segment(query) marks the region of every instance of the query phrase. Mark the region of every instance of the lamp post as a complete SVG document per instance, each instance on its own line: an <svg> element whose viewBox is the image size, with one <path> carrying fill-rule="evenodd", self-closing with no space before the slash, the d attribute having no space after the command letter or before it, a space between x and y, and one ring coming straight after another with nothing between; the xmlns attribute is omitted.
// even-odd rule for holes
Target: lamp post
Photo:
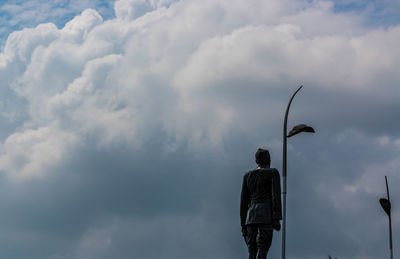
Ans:
<svg viewBox="0 0 400 259"><path fill-rule="evenodd" d="M283 164L282 168L283 188L282 194L283 196L283 206L282 234L282 254L281 259L285 259L286 243L286 205L287 183L287 138L295 135L302 132L310 132L314 133L315 132L313 128L304 124L296 125L287 135L287 123L288 115L291 103L296 94L300 91L303 86L300 86L294 93L291 97L287 106L284 120L283 135Z"/></svg>
<svg viewBox="0 0 400 259"><path fill-rule="evenodd" d="M387 193L387 198L381 198L379 201L382 207L388 216L389 220L389 242L390 254L390 258L393 259L393 255L392 238L392 233L391 214L391 204L390 200L388 183L387 176L385 176L386 187Z"/></svg>

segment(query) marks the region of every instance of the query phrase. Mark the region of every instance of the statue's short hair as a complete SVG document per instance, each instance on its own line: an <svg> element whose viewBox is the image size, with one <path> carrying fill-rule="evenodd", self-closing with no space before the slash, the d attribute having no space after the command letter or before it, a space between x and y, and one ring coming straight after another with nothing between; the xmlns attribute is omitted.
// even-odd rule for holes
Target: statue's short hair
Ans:
<svg viewBox="0 0 400 259"><path fill-rule="evenodd" d="M269 151L265 149L259 148L255 154L255 159L257 164L262 165L266 165L266 164L270 165L271 160Z"/></svg>

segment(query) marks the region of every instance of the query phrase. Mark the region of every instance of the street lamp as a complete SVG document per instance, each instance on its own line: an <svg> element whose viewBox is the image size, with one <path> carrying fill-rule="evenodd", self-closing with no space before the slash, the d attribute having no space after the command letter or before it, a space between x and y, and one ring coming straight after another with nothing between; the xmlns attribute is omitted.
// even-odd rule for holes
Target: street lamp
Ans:
<svg viewBox="0 0 400 259"><path fill-rule="evenodd" d="M387 194L387 198L381 198L379 201L382 207L388 216L389 220L389 242L390 254L390 258L393 259L393 255L392 240L392 233L391 214L391 204L390 200L388 183L387 176L385 176L386 186Z"/></svg>
<svg viewBox="0 0 400 259"><path fill-rule="evenodd" d="M286 205L287 183L287 138L291 137L299 133L304 132L309 132L313 133L315 132L313 128L304 124L296 125L287 135L287 123L288 115L291 103L294 97L300 90L304 86L300 86L294 93L291 97L287 106L284 120L283 135L283 164L282 168L283 188L282 194L283 196L283 208L282 235L282 259L285 259L286 239Z"/></svg>

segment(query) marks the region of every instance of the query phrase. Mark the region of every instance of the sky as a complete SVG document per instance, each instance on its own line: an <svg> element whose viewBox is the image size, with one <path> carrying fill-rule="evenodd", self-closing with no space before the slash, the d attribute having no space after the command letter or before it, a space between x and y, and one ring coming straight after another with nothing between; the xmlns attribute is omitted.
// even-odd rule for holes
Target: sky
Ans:
<svg viewBox="0 0 400 259"><path fill-rule="evenodd" d="M150 258L233 259L246 258L247 250L240 232L239 204L242 176L255 167L254 154L258 147L270 149L273 167L282 170L282 131L284 111L291 95L301 85L305 85L293 101L289 117L289 128L301 122L313 126L317 133L296 135L288 141L287 252L287 258L308 259L335 257L342 259L379 259L389 257L388 240L388 220L378 201L386 195L384 175L388 177L392 205L394 254L400 253L400 206L400 184L400 72L400 2L392 0L376 1L346 0L331 1L319 0L179 0L47 0L9 0L0 3L0 257L16 259L101 259ZM269 257L280 258L281 232L275 232Z"/></svg>

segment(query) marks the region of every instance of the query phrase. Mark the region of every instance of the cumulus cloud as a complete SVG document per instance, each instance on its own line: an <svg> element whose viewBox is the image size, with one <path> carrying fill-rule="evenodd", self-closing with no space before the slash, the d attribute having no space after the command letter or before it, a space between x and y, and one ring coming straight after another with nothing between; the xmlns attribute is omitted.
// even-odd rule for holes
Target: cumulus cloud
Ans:
<svg viewBox="0 0 400 259"><path fill-rule="evenodd" d="M73 144L76 140L74 135L59 131L50 127L45 128L31 129L15 133L8 137L2 148L3 153L0 162L2 170L6 172L14 172L13 177L20 179L24 179L36 176L40 172L45 172L51 170L51 165L58 165L59 161L66 155L65 151L68 150L68 146Z"/></svg>
<svg viewBox="0 0 400 259"><path fill-rule="evenodd" d="M0 34L0 43L4 44L9 34L16 30L35 27L41 23L51 22L55 23L57 27L63 27L65 23L72 19L77 14L88 8L95 8L103 17L112 18L114 14L112 7L115 1L113 0L50 0L46 1L36 0L7 0L0 3L0 23L1 27Z"/></svg>
<svg viewBox="0 0 400 259"><path fill-rule="evenodd" d="M330 253L342 258L379 258L385 242L384 234L364 239L367 225L376 231L385 224L377 199L384 189L383 176L388 175L394 187L400 180L394 170L399 163L398 96L399 26L372 29L363 26L363 16L335 12L335 5L328 1L166 1L120 0L114 3L115 18L105 19L94 9L87 9L59 28L50 22L11 33L0 56L1 93L0 104L2 120L0 154L1 185L6 187L11 178L15 190L4 188L4 202L9 208L1 220L10 224L8 232L13 233L13 226L22 225L18 231L42 236L44 241L59 235L51 249L38 241L43 249L40 258L121 258L136 257L161 258L149 244L156 243L164 258L240 258L246 254L238 229L238 200L241 175L252 166L252 154L259 144L271 148L273 165L279 168L282 115L288 98L297 85L304 83L305 88L293 103L290 122L309 122L318 130L314 137L297 136L290 143L290 171L297 171L289 177L289 211L288 236L289 254L298 258L320 258ZM18 214L24 207L33 214L28 220ZM277 233L271 253L277 257L279 237ZM358 220L360 213L368 215ZM39 200L45 205L35 206Z"/></svg>

